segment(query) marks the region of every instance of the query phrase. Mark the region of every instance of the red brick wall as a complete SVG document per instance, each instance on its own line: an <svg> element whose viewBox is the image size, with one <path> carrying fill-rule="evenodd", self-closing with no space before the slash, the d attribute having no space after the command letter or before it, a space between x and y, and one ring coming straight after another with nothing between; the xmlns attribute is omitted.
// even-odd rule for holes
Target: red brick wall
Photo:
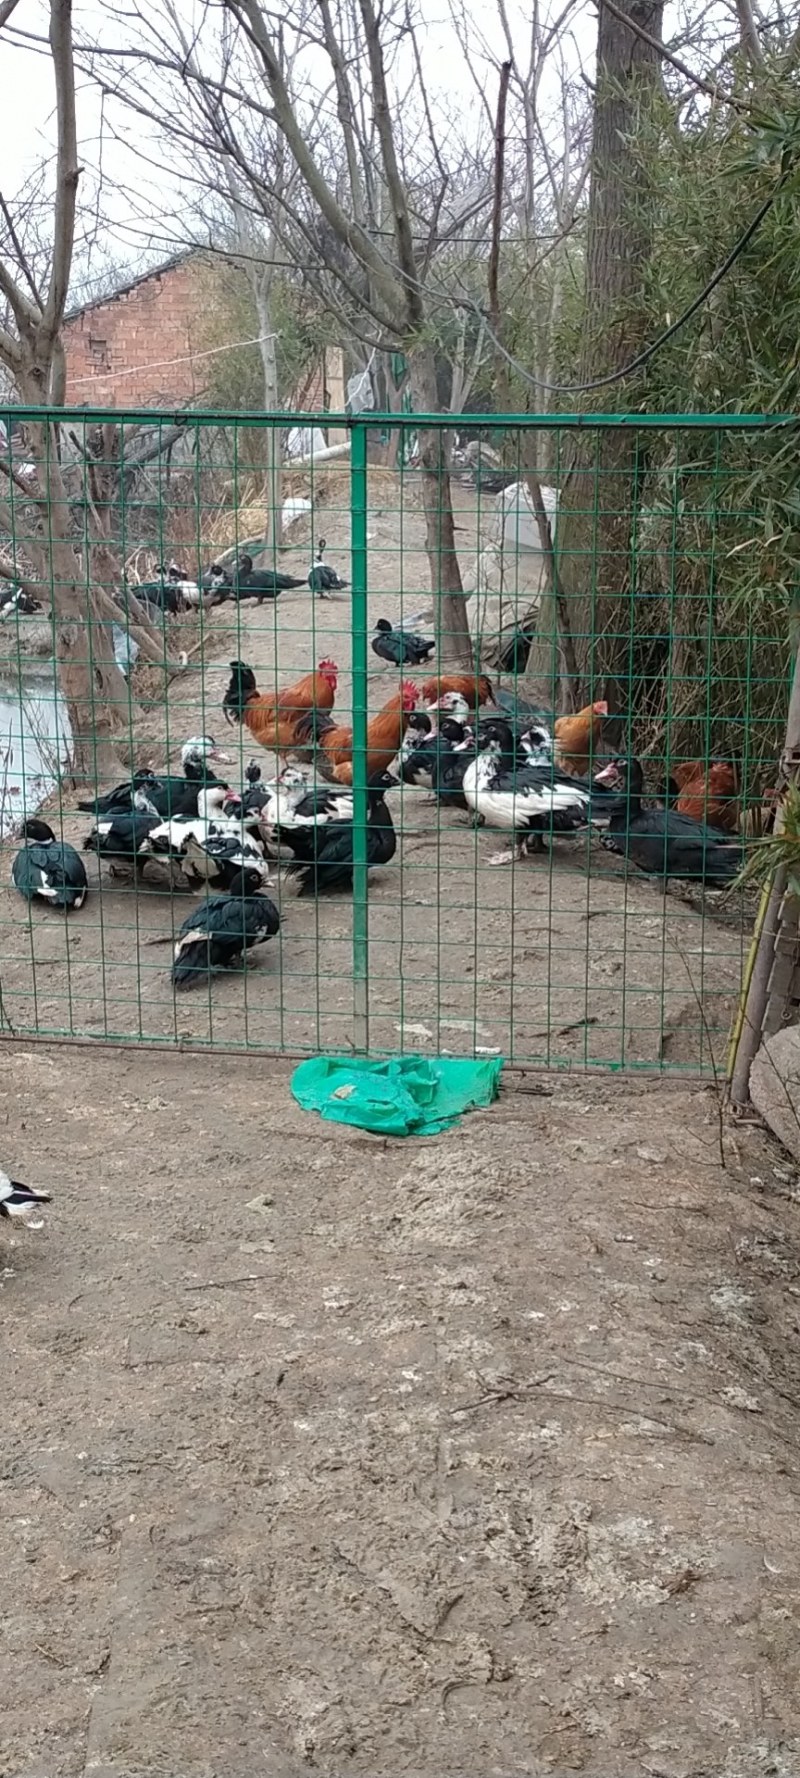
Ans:
<svg viewBox="0 0 800 1778"><path fill-rule="evenodd" d="M203 362L196 367L191 358L193 328L203 313L204 297L198 282L202 268L197 261L188 260L138 283L133 289L87 309L64 326L67 367L67 403L139 407L182 406L195 400L203 388Z"/></svg>

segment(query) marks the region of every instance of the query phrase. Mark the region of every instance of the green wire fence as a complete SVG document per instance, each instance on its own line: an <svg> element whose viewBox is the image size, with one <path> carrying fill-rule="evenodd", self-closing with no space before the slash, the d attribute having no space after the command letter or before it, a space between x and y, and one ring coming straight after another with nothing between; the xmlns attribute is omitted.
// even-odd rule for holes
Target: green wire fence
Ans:
<svg viewBox="0 0 800 1778"><path fill-rule="evenodd" d="M4 859L0 944L0 1027L5 1035L304 1054L312 1051L498 1053L519 1065L716 1072L740 993L755 909L754 889L649 876L636 865L631 802L614 850L589 822L501 865L491 860L512 841L493 805L483 826L410 778L384 793L398 842L390 862L371 869L368 780L381 713L406 679L421 689L433 677L488 677L494 703L467 698L465 741L479 751L485 720L510 717L516 733L549 730L560 774L594 777L615 756L642 762L646 810L671 809L725 832L728 858L745 859L769 824L788 696L793 579L776 497L792 416L361 416L65 411L6 408L0 461L0 834ZM285 848L271 847L269 888L282 924L247 967L207 973L191 992L175 993L169 972L177 933L216 888L189 883L176 858L119 874L84 846L96 820L76 807L144 769L181 776L181 749L190 737L206 737L230 757L215 772L241 792L252 760L267 790L287 765L244 721L228 726L222 708L234 660L252 667L259 693L274 699L327 657L339 667L331 723L352 731L343 748L352 768L352 887L298 899ZM86 861L88 896L71 914L21 893L10 876L31 816L44 821ZM428 663L394 664L373 649L378 618L431 643ZM263 433L289 425L318 448L276 470ZM330 789L323 721L299 748L309 782ZM234 563L243 555L298 584L258 598ZM469 643L452 632L459 577L466 595ZM321 594L313 579L320 560L349 585ZM396 713L381 750L404 736ZM605 701L609 711L579 718L575 712ZM531 747L517 741L523 778Z"/></svg>

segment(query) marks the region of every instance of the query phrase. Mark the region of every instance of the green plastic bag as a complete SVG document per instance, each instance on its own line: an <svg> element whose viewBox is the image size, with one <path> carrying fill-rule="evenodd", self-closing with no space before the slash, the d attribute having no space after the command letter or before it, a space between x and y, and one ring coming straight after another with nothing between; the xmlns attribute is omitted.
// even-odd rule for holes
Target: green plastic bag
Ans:
<svg viewBox="0 0 800 1778"><path fill-rule="evenodd" d="M291 1079L291 1092L303 1109L318 1111L324 1118L379 1133L395 1135L431 1135L453 1126L466 1109L491 1104L497 1096L503 1063L502 1057L471 1059L432 1058L408 1055L378 1062L351 1057L321 1056L300 1063Z"/></svg>

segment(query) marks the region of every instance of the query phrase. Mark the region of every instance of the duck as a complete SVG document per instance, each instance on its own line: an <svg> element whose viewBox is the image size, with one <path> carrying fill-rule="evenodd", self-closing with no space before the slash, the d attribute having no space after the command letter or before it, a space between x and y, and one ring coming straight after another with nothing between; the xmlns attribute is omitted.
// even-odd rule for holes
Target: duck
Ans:
<svg viewBox="0 0 800 1778"><path fill-rule="evenodd" d="M313 784L308 772L299 766L287 765L267 788L267 796L260 814L259 826L262 837L268 840L272 839L275 829L283 823L289 823L295 809L307 795Z"/></svg>
<svg viewBox="0 0 800 1778"><path fill-rule="evenodd" d="M468 807L483 817L487 825L509 829L514 837L513 849L492 856L488 863L501 866L532 851L544 851L544 833L572 833L588 824L592 793L543 762L549 739L548 730L529 729L530 744L542 753L542 764L531 764L510 724L501 719L482 722L478 753L464 774L462 789Z"/></svg>
<svg viewBox="0 0 800 1778"><path fill-rule="evenodd" d="M41 1219L34 1219L40 1206L51 1203L51 1194L31 1187L11 1178L0 1168L0 1217L24 1222L28 1228L38 1229L44 1225Z"/></svg>
<svg viewBox="0 0 800 1778"><path fill-rule="evenodd" d="M409 717L408 726L397 759L397 771L402 783L411 786L421 784L430 778L429 756L434 732L432 718L424 711L414 711Z"/></svg>
<svg viewBox="0 0 800 1778"><path fill-rule="evenodd" d="M110 864L112 874L135 874L142 861L142 847L152 831L161 825L159 817L129 808L113 810L98 817L96 824L83 843L83 850L92 852L100 859Z"/></svg>
<svg viewBox="0 0 800 1778"><path fill-rule="evenodd" d="M183 777L157 774L150 768L135 773L132 779L115 787L100 797L78 802L77 807L83 812L101 816L133 808L164 818L169 816L192 815L196 813L198 793L204 786L224 784L210 767L210 763L230 763L230 756L219 750L213 736L190 736L181 749Z"/></svg>
<svg viewBox="0 0 800 1778"><path fill-rule="evenodd" d="M436 731L431 731L416 747L406 760L400 762L400 776L403 783L409 786L433 789L438 762L444 757L452 755L456 749L460 750L469 746L473 733L466 724L445 717L439 723Z"/></svg>
<svg viewBox="0 0 800 1778"><path fill-rule="evenodd" d="M339 819L281 830L281 837L294 855L287 869L287 877L298 884L298 899L336 890L352 890L353 852L352 804L349 818L345 813L345 803ZM396 852L397 840L392 818L385 801L386 790L398 787L400 781L390 772L380 772L370 780L367 787L366 858L368 869L388 864Z"/></svg>
<svg viewBox="0 0 800 1778"><path fill-rule="evenodd" d="M232 590L236 599L255 598L260 605L265 598L277 598L281 592L304 586L306 581L274 570L254 569L253 560L249 553L239 554L232 579Z"/></svg>
<svg viewBox="0 0 800 1778"><path fill-rule="evenodd" d="M166 567L162 561L159 570L159 578L133 585L129 589L139 601L176 617L188 602L183 591L184 587L192 587L196 591L195 583L188 582L182 570L176 563L172 562Z"/></svg>
<svg viewBox="0 0 800 1778"><path fill-rule="evenodd" d="M469 807L463 791L464 778L469 767L475 762L477 755L477 743L469 726L446 717L439 725L439 734L442 744L436 756L431 782L433 793L438 803L445 807L468 811Z"/></svg>
<svg viewBox="0 0 800 1778"><path fill-rule="evenodd" d="M353 793L351 788L324 781L318 785L307 785L301 797L290 791L289 801L278 807L277 817L273 826L273 835L280 842L290 829L307 828L321 828L333 823L353 820Z"/></svg>
<svg viewBox="0 0 800 1778"><path fill-rule="evenodd" d="M618 800L608 823L607 833L612 849L621 851L644 873L666 881L671 878L698 881L709 887L724 887L732 883L741 871L744 858L742 846L727 833L667 808L643 809L644 776L640 761L619 756L597 773L597 782L611 790Z"/></svg>
<svg viewBox="0 0 800 1778"><path fill-rule="evenodd" d="M42 610L42 603L23 589L14 583L7 583L0 592L0 619L5 620L15 614L27 616L36 614Z"/></svg>
<svg viewBox="0 0 800 1778"><path fill-rule="evenodd" d="M260 893L261 879L257 871L247 866L231 878L227 894L210 897L187 916L179 930L175 946L171 977L174 990L181 991L209 978L212 972L234 967L248 950L273 938L280 930L280 914L270 898Z"/></svg>
<svg viewBox="0 0 800 1778"><path fill-rule="evenodd" d="M207 571L202 574L200 584L204 604L211 606L221 604L233 595L234 585L231 576L224 566L218 562L214 562Z"/></svg>
<svg viewBox="0 0 800 1778"><path fill-rule="evenodd" d="M392 664L400 666L405 664L420 665L427 661L436 648L435 638L429 640L409 631L394 627L388 619L380 618L375 623L376 634L372 639L371 646L374 653L380 658Z"/></svg>
<svg viewBox="0 0 800 1778"><path fill-rule="evenodd" d="M245 833L229 833L211 831L202 839L193 832L187 835L181 860L182 871L192 881L213 883L229 893L233 882L243 869L257 874L260 887L268 887L270 883L269 869L259 843Z"/></svg>
<svg viewBox="0 0 800 1778"><path fill-rule="evenodd" d="M14 859L11 874L14 885L21 896L29 902L39 899L67 911L82 907L88 892L86 869L79 852L69 843L58 840L48 824L37 819L29 819L23 825L22 833L25 843Z"/></svg>
<svg viewBox="0 0 800 1778"><path fill-rule="evenodd" d="M242 798L223 784L213 784L202 789L196 796L195 814L175 815L157 823L145 837L139 849L142 857L156 857L161 861L183 862L187 854L187 846L191 841L195 852L202 849L211 835L233 836L241 843L244 837L241 819Z"/></svg>
<svg viewBox="0 0 800 1778"><path fill-rule="evenodd" d="M319 542L316 560L308 575L308 585L311 591L322 598L333 592L346 590L349 585L348 581L340 577L336 570L325 564L323 559L327 546L326 540L322 537Z"/></svg>

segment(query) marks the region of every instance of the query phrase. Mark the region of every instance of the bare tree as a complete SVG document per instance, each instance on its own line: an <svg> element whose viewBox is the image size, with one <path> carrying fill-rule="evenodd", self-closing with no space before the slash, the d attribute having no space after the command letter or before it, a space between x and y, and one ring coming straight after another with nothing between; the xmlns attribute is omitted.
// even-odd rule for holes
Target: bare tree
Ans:
<svg viewBox="0 0 800 1778"><path fill-rule="evenodd" d="M188 47L170 0L155 19L143 6L135 15L135 43L84 46L82 60L109 94L117 86L124 100L193 149L224 160L282 248L316 285L335 324L358 333L369 348L401 350L408 360L415 407L422 414L438 411L434 320L438 299L432 293L432 262L464 225L464 209L448 202L453 181L427 91L425 71L409 0L393 0L379 12L371 0L294 0L281 27L260 0L223 0L221 29L200 31ZM443 433L437 428L421 428L420 443L427 548L444 660L467 662L472 652L458 559ZM326 77L313 79L313 104L298 99L287 70L286 33L293 35L288 60L313 49L315 71L325 57ZM277 188L274 160L258 152L258 137L275 130L292 168L291 193ZM488 206L488 185L474 196L475 209ZM163 92L154 103L153 74L163 83ZM116 27L130 34L129 11ZM334 118L338 142L330 138Z"/></svg>
<svg viewBox="0 0 800 1778"><path fill-rule="evenodd" d="M26 427L26 458L35 466L32 476L15 467L11 454L0 458L0 476L6 483L5 497L0 500L0 524L10 535L18 531L20 506L26 515L24 550L51 596L59 678L71 722L76 773L102 779L120 772L114 737L122 711L129 708L129 692L114 659L110 620L120 621L119 610L96 577L107 567L107 537L97 520L98 508L86 494L92 511L87 530L101 549L97 562L87 558L81 570L80 539L76 540L72 497L62 459L60 427L44 417ZM0 292L8 312L0 331L0 362L23 404L39 408L63 406L66 374L62 331L76 236L76 203L81 170L78 163L71 0L50 0L48 44L55 89L56 149L49 227L35 236L32 249L26 243L25 198L14 215L14 200L0 193ZM142 620L135 633L146 656L164 663L164 646L134 602L134 614ZM100 447L111 461L111 439ZM85 454L84 468L88 471L92 450Z"/></svg>
<svg viewBox="0 0 800 1778"><path fill-rule="evenodd" d="M663 0L630 0L628 24L600 0L593 124L583 352L578 370L587 392L633 360L642 344L642 283L647 263L650 215L641 182L635 191L628 142L639 126L640 111L660 78ZM563 488L558 525L558 566L540 608L538 632L527 659L526 684L536 697L575 707L601 687L612 692L626 635L618 613L626 609L634 496L635 437L621 428L579 435Z"/></svg>

